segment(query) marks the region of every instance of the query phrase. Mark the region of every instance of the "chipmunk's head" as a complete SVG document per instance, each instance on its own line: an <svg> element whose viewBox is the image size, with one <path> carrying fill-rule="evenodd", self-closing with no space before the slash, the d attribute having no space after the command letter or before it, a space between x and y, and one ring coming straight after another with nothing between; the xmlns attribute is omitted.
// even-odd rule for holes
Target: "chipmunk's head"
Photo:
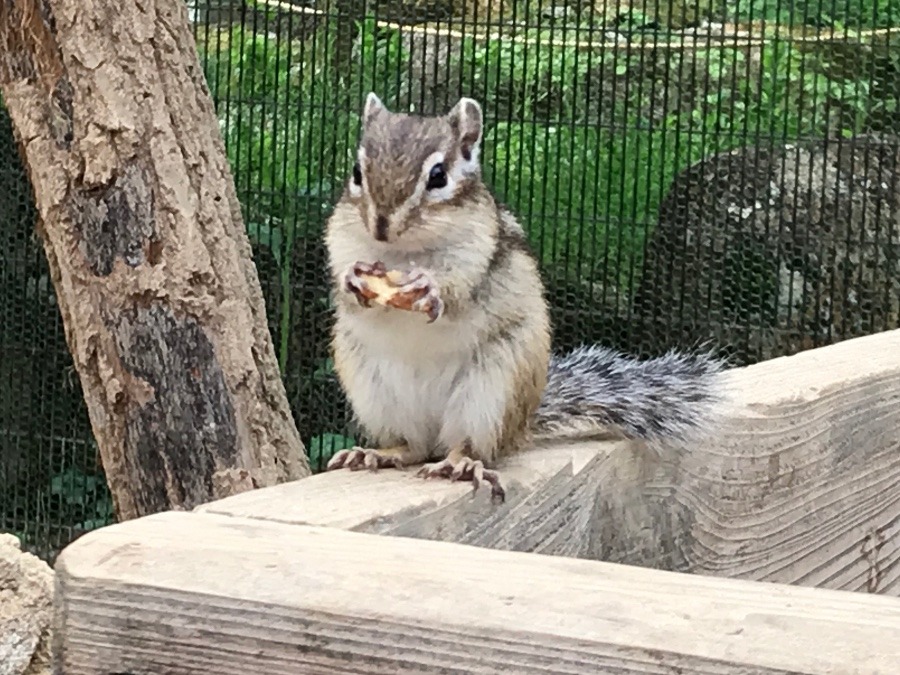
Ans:
<svg viewBox="0 0 900 675"><path fill-rule="evenodd" d="M369 93L362 114L362 133L355 164L348 182L347 195L356 205L367 230L377 241L392 242L418 231L431 215L461 207L481 185L479 155L482 132L482 107L473 99L463 98L444 116L426 117L390 112L374 93Z"/></svg>

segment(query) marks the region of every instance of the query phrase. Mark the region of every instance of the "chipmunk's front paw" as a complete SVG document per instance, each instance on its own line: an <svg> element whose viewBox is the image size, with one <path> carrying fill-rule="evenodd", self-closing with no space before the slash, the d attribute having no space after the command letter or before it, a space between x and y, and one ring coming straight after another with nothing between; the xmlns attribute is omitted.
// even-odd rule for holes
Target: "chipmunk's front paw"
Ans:
<svg viewBox="0 0 900 675"><path fill-rule="evenodd" d="M326 470L334 470L342 468L347 468L351 470L367 469L374 471L383 468L403 468L402 455L394 449L381 450L364 448L356 446L355 447L337 452L327 464Z"/></svg>
<svg viewBox="0 0 900 675"><path fill-rule="evenodd" d="M383 262L367 263L357 261L344 273L343 282L345 291L349 292L354 294L360 304L365 307L369 307L371 303L372 298L377 295L368 285L363 277L366 276L372 276L381 277L387 275L387 270Z"/></svg>
<svg viewBox="0 0 900 675"><path fill-rule="evenodd" d="M448 478L452 481L471 481L473 485L473 491L477 490L484 481L491 485L491 501L496 500L501 503L505 501L505 492L497 472L486 469L481 461L465 457L455 460L448 457L442 461L423 465L416 475L426 478Z"/></svg>
<svg viewBox="0 0 900 675"><path fill-rule="evenodd" d="M440 295L439 286L428 271L420 268L415 268L406 274L400 283L398 295L417 298L410 307L411 311L423 312L429 316L429 322L434 322L444 314L444 303Z"/></svg>

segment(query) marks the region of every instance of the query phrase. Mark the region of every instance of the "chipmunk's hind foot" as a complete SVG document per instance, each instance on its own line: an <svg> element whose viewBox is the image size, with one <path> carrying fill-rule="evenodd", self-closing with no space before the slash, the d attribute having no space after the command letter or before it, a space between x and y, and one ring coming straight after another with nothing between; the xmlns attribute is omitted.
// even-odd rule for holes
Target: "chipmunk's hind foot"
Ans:
<svg viewBox="0 0 900 675"><path fill-rule="evenodd" d="M408 461L408 446L399 446L391 448L379 449L363 448L356 445L352 448L339 451L331 459L326 466L326 470L336 470L342 468L353 470L367 469L373 471L384 468L393 468L402 469Z"/></svg>
<svg viewBox="0 0 900 675"><path fill-rule="evenodd" d="M488 483L491 487L491 500L501 503L505 502L505 492L498 473L492 470L486 469L481 461L459 453L451 452L448 457L441 461L423 465L416 475L426 478L447 478L453 481L471 481L473 485L473 492L478 490L482 483Z"/></svg>

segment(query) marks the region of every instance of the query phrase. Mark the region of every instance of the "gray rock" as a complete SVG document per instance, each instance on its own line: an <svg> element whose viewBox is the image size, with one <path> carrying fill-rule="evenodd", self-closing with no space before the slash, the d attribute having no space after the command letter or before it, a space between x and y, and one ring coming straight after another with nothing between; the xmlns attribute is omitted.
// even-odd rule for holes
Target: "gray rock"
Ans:
<svg viewBox="0 0 900 675"><path fill-rule="evenodd" d="M54 573L48 565L34 555L22 552L17 538L9 534L0 534L0 675L48 675L51 671L50 642L54 579Z"/></svg>
<svg viewBox="0 0 900 675"><path fill-rule="evenodd" d="M705 338L730 347L737 361L747 363L900 326L900 138L870 134L848 139L821 140L799 145L750 147L712 156L686 169L675 179L660 208L658 224L648 242L642 277L635 299L635 310L643 332L655 346L690 346Z"/></svg>

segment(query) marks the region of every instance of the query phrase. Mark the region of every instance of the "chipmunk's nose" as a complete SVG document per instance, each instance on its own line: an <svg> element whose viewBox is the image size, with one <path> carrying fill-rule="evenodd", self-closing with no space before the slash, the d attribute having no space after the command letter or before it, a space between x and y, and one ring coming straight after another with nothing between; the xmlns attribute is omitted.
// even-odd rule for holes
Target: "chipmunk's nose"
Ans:
<svg viewBox="0 0 900 675"><path fill-rule="evenodd" d="M374 235L376 240L384 242L388 240L388 218L380 213L376 218L375 229Z"/></svg>

